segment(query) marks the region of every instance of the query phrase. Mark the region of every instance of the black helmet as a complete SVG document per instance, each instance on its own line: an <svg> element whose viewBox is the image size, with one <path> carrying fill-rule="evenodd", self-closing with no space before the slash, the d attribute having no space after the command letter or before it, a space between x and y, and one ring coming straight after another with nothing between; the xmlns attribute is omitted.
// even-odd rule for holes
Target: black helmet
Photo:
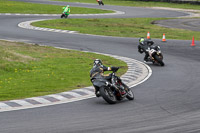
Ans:
<svg viewBox="0 0 200 133"><path fill-rule="evenodd" d="M145 45L144 44L145 39L142 37L140 38L139 39L139 44Z"/></svg>
<svg viewBox="0 0 200 133"><path fill-rule="evenodd" d="M95 59L94 62L94 66L101 66L102 65L102 61L99 59Z"/></svg>

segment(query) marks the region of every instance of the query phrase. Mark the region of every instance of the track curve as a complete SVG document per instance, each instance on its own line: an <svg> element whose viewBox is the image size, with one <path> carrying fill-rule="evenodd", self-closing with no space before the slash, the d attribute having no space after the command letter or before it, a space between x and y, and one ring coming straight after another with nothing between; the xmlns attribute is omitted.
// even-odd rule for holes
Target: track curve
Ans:
<svg viewBox="0 0 200 133"><path fill-rule="evenodd" d="M155 25L156 24L160 26L171 28L175 28L184 29L195 31L200 31L200 19L195 18L191 19L191 18L189 19L179 19L163 20L155 21Z"/></svg>
<svg viewBox="0 0 200 133"><path fill-rule="evenodd" d="M51 133L95 133L103 133L101 132L113 133L117 132L124 133L142 132L159 133L179 132L183 133L188 132L199 132L200 118L200 101L199 97L200 93L199 86L200 88L200 73L199 69L200 63L200 51L199 53L200 46L190 47L191 41L172 40L168 40L167 43L161 43L160 40L155 40L155 44L160 44L164 55L165 67L160 67L149 64L149 65L153 71L151 78L142 84L133 88L136 96L136 100L132 102L128 101L123 101L120 103L112 106L107 104L102 99L94 98L72 103L58 105L39 108L0 113L0 132L5 133L42 133L46 132ZM0 15L0 39L16 40L26 42L42 44L51 46L106 53L111 54L115 54L139 60L142 60L143 56L138 54L137 48L138 38L124 38L114 37L94 36L56 33L23 29L17 27L18 23L25 21L40 19L44 18L44 17L30 16L8 16ZM171 11L164 11L158 12L158 10L148 9L148 13L146 15L146 9L130 7L127 8L111 6L105 6L105 8L114 8L122 11L127 10L125 15L120 16L109 16L112 17L136 17L142 15L139 17L153 17L165 14L171 16L171 14L175 17L188 15L184 13ZM46 2L46 0L38 0L34 2ZM86 4L81 4L81 6L89 6ZM45 17L46 18L56 18L54 17ZM92 6L96 5L88 5Z"/></svg>

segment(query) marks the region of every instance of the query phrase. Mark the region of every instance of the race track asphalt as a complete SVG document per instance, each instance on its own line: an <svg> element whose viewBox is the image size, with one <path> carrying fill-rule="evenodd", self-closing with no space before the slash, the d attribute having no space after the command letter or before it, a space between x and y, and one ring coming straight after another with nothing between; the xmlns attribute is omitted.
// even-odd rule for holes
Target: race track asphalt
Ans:
<svg viewBox="0 0 200 133"><path fill-rule="evenodd" d="M160 26L171 28L175 28L184 29L195 31L200 31L200 19L198 18L191 18L193 19L189 18L191 19L175 19L167 20L155 21L156 24Z"/></svg>
<svg viewBox="0 0 200 133"><path fill-rule="evenodd" d="M100 98L93 98L76 102L57 105L38 108L6 112L0 112L0 132L3 133L187 133L200 132L200 101L199 97L200 93L200 71L199 67L200 55L200 42L196 41L196 47L190 47L191 41L173 40L168 40L164 43L158 39L154 39L155 43L160 45L164 56L165 67L149 64L153 72L152 76L144 83L132 88L135 94L135 100L131 101L125 100L114 105L110 105ZM139 54L137 51L138 38L105 37L103 36L94 36L79 34L68 34L43 31L38 31L19 28L18 23L25 21L46 18L57 18L51 17L4 15L0 15L0 39L15 40L19 41L72 49L83 50L94 52L98 52L118 55L136 59L142 61L144 55ZM121 11L127 12L123 15L105 16L109 17L163 17L163 13L167 17L183 16L188 14L174 11L137 8L133 7L107 6L102 7L92 4L80 4L76 3L75 5L103 8ZM36 0L33 2L42 2L46 3L59 4L59 2L51 2L44 0ZM64 4L61 1L60 5ZM97 17L104 17L102 16L94 16Z"/></svg>

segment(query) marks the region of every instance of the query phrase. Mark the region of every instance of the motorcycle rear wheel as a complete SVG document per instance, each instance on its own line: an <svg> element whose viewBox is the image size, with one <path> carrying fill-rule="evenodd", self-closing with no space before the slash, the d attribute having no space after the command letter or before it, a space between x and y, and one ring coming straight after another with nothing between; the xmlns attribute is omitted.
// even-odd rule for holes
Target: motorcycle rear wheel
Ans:
<svg viewBox="0 0 200 133"><path fill-rule="evenodd" d="M128 100L134 100L134 94L132 90L126 85L124 84L125 89L127 94L126 97Z"/></svg>
<svg viewBox="0 0 200 133"><path fill-rule="evenodd" d="M116 97L113 92L110 88L101 87L99 90L101 95L106 102L110 104L115 104L117 101Z"/></svg>
<svg viewBox="0 0 200 133"><path fill-rule="evenodd" d="M63 14L62 13L61 18L67 18L69 16L65 14Z"/></svg>

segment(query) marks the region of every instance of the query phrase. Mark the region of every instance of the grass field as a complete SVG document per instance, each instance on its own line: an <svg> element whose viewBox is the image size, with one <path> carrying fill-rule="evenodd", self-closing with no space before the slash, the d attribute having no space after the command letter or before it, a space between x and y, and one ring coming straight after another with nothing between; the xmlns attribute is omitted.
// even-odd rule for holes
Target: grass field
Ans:
<svg viewBox="0 0 200 133"><path fill-rule="evenodd" d="M89 71L92 66L93 59L98 58L102 59L105 65L110 66L120 66L124 69L120 69L118 74L121 75L127 71L127 67L124 62L108 57L90 53L86 53L70 50L63 50L45 46L31 45L19 43L0 41L0 84L0 101L38 96L62 92L77 88L80 88L91 85L89 77ZM165 33L167 39L172 39L191 40L192 36L199 39L200 32L196 32L187 30L173 29L165 28L150 24L156 20L161 20L167 18L130 18L124 19L117 18L119 19L63 19L43 21L34 23L35 26L69 30L78 31L82 33L112 36L129 37L145 37L148 31L151 33L151 38L162 38L163 33ZM58 6L17 2L4 0L0 0L0 13L25 13L58 14L62 12L62 6ZM157 2L137 2L129 0L105 0L104 3L107 4L127 6L137 6L150 7L155 6L190 9L199 9L199 6L187 4L176 4ZM71 14L92 13L107 13L112 11L99 10L71 7ZM68 2L80 2L95 3L97 4L95 0L68 0Z"/></svg>
<svg viewBox="0 0 200 133"><path fill-rule="evenodd" d="M191 40L192 36L196 37L194 38L199 38L200 34L200 32L187 30L177 29L166 28L151 24L153 21L167 19L165 18L121 18L113 19L109 18L111 19L76 19L60 20L52 20L37 22L36 22L31 25L42 27L61 29L67 30L78 31L81 33L93 34L100 35L110 36L129 37L146 37L148 31L151 35L151 38L162 38L163 33L165 33L167 39L176 39L187 40Z"/></svg>
<svg viewBox="0 0 200 133"><path fill-rule="evenodd" d="M103 0L104 4L107 5L113 5L128 6L145 7L167 7L176 8L191 9L195 9L200 10L200 6L199 5L185 4L170 3L164 2L151 2L145 1L144 3L144 1L128 0ZM93 3L97 4L96 0L54 0L57 1L74 2L89 3Z"/></svg>
<svg viewBox="0 0 200 133"><path fill-rule="evenodd" d="M89 76L89 72L93 65L93 60L96 58L102 59L103 63L108 66L120 66L123 68L118 71L119 76L127 71L127 67L126 63L116 59L107 56L97 55L99 54L86 53L73 50L69 50L57 49L52 47L33 45L21 43L8 42L4 41L0 41L0 78L0 101L38 96L56 93L71 90L76 88L80 88L92 85Z"/></svg>
<svg viewBox="0 0 200 133"><path fill-rule="evenodd" d="M52 5L38 4L29 3L21 2L10 1L4 0L0 0L0 13L14 13L35 14L61 14L63 10L62 9L63 6ZM114 11L104 10L88 8L75 7L71 7L71 14L86 14L103 13L111 13Z"/></svg>

